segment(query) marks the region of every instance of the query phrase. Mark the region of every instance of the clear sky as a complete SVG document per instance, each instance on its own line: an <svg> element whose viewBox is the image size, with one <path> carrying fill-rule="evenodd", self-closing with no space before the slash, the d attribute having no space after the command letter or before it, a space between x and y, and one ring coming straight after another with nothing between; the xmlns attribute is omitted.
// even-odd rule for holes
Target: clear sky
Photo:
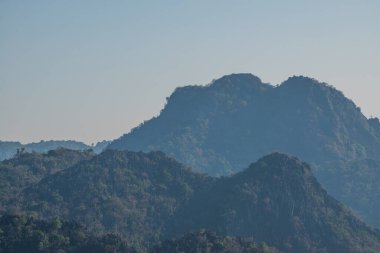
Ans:
<svg viewBox="0 0 380 253"><path fill-rule="evenodd" d="M286 1L221 0L125 1L117 0L109 1L7 0L0 0L0 140L17 140L23 142L56 139L74 139L90 143L105 139L114 139L127 132L133 127L159 113L165 102L165 98L178 86L190 84L207 84L213 79L230 73L249 72L259 76L263 81L278 84L293 75L306 75L331 84L341 90L358 105L367 116L380 116L380 1L352 0Z"/></svg>

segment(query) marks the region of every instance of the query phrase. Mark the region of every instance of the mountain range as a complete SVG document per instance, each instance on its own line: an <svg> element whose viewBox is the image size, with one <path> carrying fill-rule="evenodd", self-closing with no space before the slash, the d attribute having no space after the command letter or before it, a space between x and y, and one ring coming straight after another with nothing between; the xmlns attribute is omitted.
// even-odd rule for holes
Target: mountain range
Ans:
<svg viewBox="0 0 380 253"><path fill-rule="evenodd" d="M99 153L104 150L111 141L102 141L90 146L81 142L71 140L63 141L52 140L48 141L42 141L35 143L22 144L19 142L4 141L0 141L0 161L11 158L19 152L32 152L45 153L52 150L59 148L64 148L74 150L83 150L92 149L95 153Z"/></svg>
<svg viewBox="0 0 380 253"><path fill-rule="evenodd" d="M109 150L88 159L83 159L73 166L48 175L39 181L21 189L4 211L21 213L42 219L53 219L59 217L64 220L74 220L87 226L90 231L99 234L112 232L122 235L134 249L143 251L166 240L190 233L204 230L213 231L222 236L231 236L249 239L272 246L285 253L318 252L366 253L380 251L380 232L368 226L353 215L351 211L327 194L314 177L309 166L296 158L284 154L276 153L263 157L243 171L231 176L218 178L195 172L160 152L143 153L139 152ZM168 247L182 242L175 239L156 247Z"/></svg>
<svg viewBox="0 0 380 253"><path fill-rule="evenodd" d="M361 217L370 224L380 227L380 217L377 211L380 207L379 193L380 189L380 121L376 118L367 119L353 102L332 86L304 76L294 76L276 86L264 83L256 76L249 74L232 74L216 80L205 86L194 85L177 88L167 100L167 103L159 115L143 123L110 144L109 149L140 151L160 150L198 171L207 173L214 176L229 175L242 170L252 162L267 154L278 151L296 156L310 164L316 176L329 193L350 207Z"/></svg>
<svg viewBox="0 0 380 253"><path fill-rule="evenodd" d="M90 146L74 141L51 141L23 145L17 142L0 142L0 176L0 252L54 252L175 253L179 252L292 253L380 253L380 231L370 225L380 227L380 197L380 121L376 118L366 118L355 104L332 86L307 77L292 77L276 86L264 83L257 77L250 74L232 74L216 80L205 86L193 85L176 89L159 115L143 123L119 139Z"/></svg>

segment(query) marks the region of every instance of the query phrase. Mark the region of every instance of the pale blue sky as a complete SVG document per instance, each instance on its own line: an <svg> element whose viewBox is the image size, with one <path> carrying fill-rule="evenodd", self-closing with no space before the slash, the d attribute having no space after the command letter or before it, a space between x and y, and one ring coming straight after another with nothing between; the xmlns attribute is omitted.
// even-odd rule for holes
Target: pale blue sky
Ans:
<svg viewBox="0 0 380 253"><path fill-rule="evenodd" d="M263 81L277 84L293 75L306 75L334 85L360 106L366 115L380 116L380 1L351 0L331 1L268 1L222 1L163 1L80 1L28 0L22 1L0 0L0 140L17 140L25 142L54 139L74 139L90 143L100 140L117 138L131 128L159 113L165 102L165 98L178 86L209 83L213 79L229 73L249 72L259 76Z"/></svg>

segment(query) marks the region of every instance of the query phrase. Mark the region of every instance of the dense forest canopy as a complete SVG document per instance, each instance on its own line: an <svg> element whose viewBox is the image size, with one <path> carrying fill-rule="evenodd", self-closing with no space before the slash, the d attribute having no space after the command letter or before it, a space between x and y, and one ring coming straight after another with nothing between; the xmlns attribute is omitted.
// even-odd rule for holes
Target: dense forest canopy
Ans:
<svg viewBox="0 0 380 253"><path fill-rule="evenodd" d="M179 236L204 229L215 232L222 237L229 236L253 239L257 244L241 244L231 239L232 246L223 238L215 240L225 242L226 250L238 243L237 247L244 252L245 248L255 247L265 243L272 246L285 253L324 252L365 253L380 252L380 232L364 224L346 208L327 193L315 179L308 165L293 157L278 153L265 156L241 172L227 177L215 178L195 172L161 152L138 152L108 150L98 155L92 155L69 167L47 175L40 180L22 188L4 207L3 213L22 213L41 219L53 220L57 217L63 220L73 220L85 225L94 234L116 233L137 251L146 251L152 249L163 250L189 243L195 247L204 247L204 242L193 242L193 237L177 241ZM214 240L206 235L195 235L202 240ZM51 151L59 156L64 156L64 151ZM80 155L84 153L79 151L71 151ZM16 157L12 164L18 164Z"/></svg>

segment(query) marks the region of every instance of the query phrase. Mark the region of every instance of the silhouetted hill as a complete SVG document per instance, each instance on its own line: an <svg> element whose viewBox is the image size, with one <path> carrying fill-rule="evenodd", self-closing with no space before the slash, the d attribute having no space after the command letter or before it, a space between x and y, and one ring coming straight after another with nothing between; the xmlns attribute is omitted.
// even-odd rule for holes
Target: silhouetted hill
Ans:
<svg viewBox="0 0 380 253"><path fill-rule="evenodd" d="M45 153L51 150L54 150L60 148L64 148L74 150L79 150L84 151L92 148L95 153L99 153L103 151L110 142L106 141L98 142L96 145L92 146L87 145L81 142L73 141L56 141L52 140L50 141L41 141L37 143L22 144L19 142L8 142L0 141L0 161L11 158L16 155L18 151L27 152L32 152Z"/></svg>
<svg viewBox="0 0 380 253"><path fill-rule="evenodd" d="M13 201L22 190L31 185L38 182L45 177L72 166L81 161L89 159L96 154L89 151L77 151L60 148L62 149L52 150L44 154L36 153L19 153L14 158L0 162L0 211L4 211L5 206L7 206L9 201Z"/></svg>
<svg viewBox="0 0 380 253"><path fill-rule="evenodd" d="M272 86L261 82L259 78L249 74L234 74L221 78L206 86L188 86L176 89L168 99L165 107L157 117L145 122L109 145L110 149L141 151L160 150L197 170L214 175L224 175L239 171L248 166L250 162L266 154L276 151L292 154L313 165L317 177L326 188L335 197L351 207L370 223L380 226L380 217L377 211L372 209L372 202L380 203L377 192L378 184L373 181L371 176L364 173L357 179L356 167L338 167L348 162L370 159L380 161L380 124L378 119L367 119L356 105L339 91L327 84L302 76L292 77L278 86ZM354 187L368 185L367 188L353 188L352 191L360 192L360 198L354 198L343 192L349 183ZM372 170L376 178L380 176L380 169ZM359 201L366 198L370 201ZM337 167L331 168L334 163Z"/></svg>
<svg viewBox="0 0 380 253"><path fill-rule="evenodd" d="M224 236L235 236L252 238L257 242L266 242L286 253L323 252L361 253L380 252L380 232L372 229L359 220L347 209L323 190L312 174L309 167L297 159L278 153L266 156L242 172L230 177L214 178L193 172L179 163L160 152L149 153L107 150L101 154L45 178L24 190L19 197L21 210L42 218L52 218L57 216L63 219L72 219L83 223L95 232L120 232L136 249L146 249L161 240L174 237L204 228Z"/></svg>
<svg viewBox="0 0 380 253"><path fill-rule="evenodd" d="M277 153L264 157L244 171L231 177L219 179L212 188L204 192L200 192L186 205L176 213L171 232L173 235L203 228L223 234L245 237L252 237L259 241L264 241L285 252L299 253L306 252L378 252L380 248L380 231L375 231L359 220L346 208L323 190L313 175L308 165L303 163L297 159Z"/></svg>

